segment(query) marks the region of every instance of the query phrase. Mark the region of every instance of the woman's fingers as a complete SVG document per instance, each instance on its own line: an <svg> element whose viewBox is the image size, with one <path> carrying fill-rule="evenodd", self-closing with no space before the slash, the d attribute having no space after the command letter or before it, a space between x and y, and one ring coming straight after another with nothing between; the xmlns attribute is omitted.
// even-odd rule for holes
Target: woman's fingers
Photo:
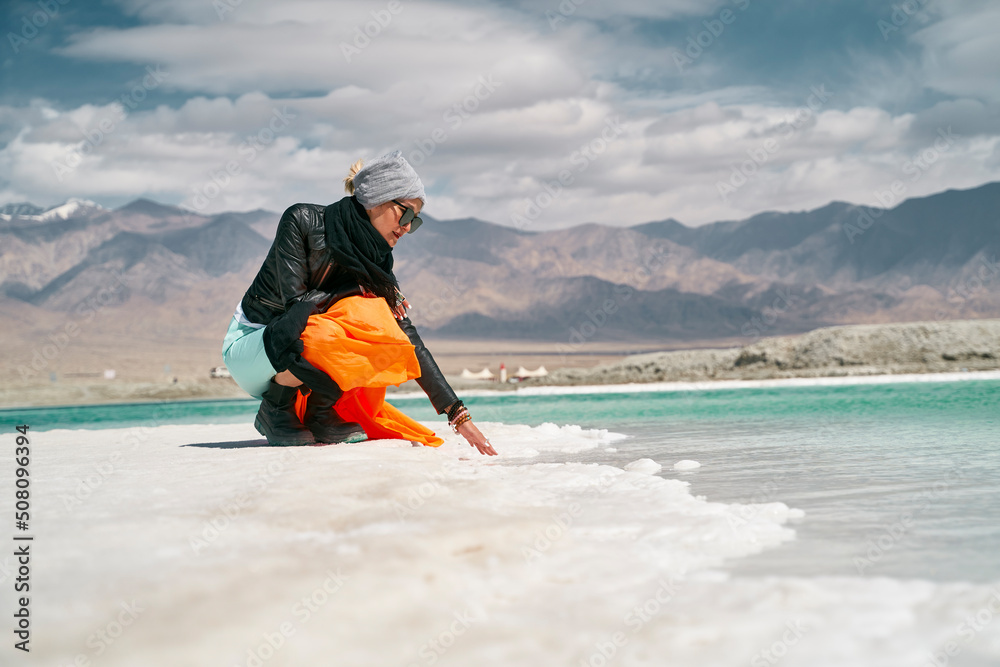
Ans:
<svg viewBox="0 0 1000 667"><path fill-rule="evenodd" d="M498 455L488 440L472 422L468 421L463 424L459 427L459 433L463 435L472 447L475 447L481 454L493 456Z"/></svg>
<svg viewBox="0 0 1000 667"><path fill-rule="evenodd" d="M497 455L496 451L493 448L487 440L483 443L476 443L470 442L470 445L476 447L481 454L493 456Z"/></svg>

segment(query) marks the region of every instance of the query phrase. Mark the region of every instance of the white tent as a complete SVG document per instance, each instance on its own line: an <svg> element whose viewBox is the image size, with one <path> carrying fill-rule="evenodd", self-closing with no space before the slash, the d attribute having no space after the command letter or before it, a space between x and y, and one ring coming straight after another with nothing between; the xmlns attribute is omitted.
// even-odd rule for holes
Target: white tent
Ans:
<svg viewBox="0 0 1000 667"><path fill-rule="evenodd" d="M481 371L476 373L472 372L464 368L461 374L461 378L466 379L470 379L491 380L495 378L494 374L487 368L485 368Z"/></svg>
<svg viewBox="0 0 1000 667"><path fill-rule="evenodd" d="M549 375L547 370L543 365L532 371L528 370L521 365L514 374L514 377L521 378L543 377Z"/></svg>

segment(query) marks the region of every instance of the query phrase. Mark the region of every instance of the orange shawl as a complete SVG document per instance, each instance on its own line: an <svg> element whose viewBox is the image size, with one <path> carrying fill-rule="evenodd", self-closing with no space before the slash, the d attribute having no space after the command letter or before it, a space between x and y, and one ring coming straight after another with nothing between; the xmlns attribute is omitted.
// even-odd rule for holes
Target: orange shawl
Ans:
<svg viewBox="0 0 1000 667"><path fill-rule="evenodd" d="M435 447L443 443L433 432L384 401L386 385L397 385L420 376L420 370L413 346L398 325L384 299L355 296L339 300L325 313L310 316L301 338L304 344L303 357L317 368L327 373L345 392L333 408L344 420L361 424L370 439L401 439L415 441ZM295 409L301 419L304 415L306 399L299 393Z"/></svg>

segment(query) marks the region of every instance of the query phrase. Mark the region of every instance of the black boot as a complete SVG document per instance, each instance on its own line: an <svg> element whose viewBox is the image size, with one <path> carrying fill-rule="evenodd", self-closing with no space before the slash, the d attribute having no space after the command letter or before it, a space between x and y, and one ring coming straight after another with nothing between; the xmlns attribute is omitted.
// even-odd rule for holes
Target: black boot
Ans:
<svg viewBox="0 0 1000 667"><path fill-rule="evenodd" d="M272 379L268 388L263 394L263 399L254 423L255 428L266 437L270 445L301 445L314 444L315 440L309 429L304 426L295 413L295 405L298 388L279 385Z"/></svg>
<svg viewBox="0 0 1000 667"><path fill-rule="evenodd" d="M313 389L308 397L305 415L305 425L312 433L317 443L352 443L367 440L367 436L362 426L357 423L344 421L332 408L343 392L339 392L335 395Z"/></svg>

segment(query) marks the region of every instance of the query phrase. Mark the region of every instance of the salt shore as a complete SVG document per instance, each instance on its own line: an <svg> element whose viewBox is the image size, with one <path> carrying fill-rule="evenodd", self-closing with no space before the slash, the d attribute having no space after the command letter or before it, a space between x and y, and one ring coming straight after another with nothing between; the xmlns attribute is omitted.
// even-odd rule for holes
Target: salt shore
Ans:
<svg viewBox="0 0 1000 667"><path fill-rule="evenodd" d="M349 446L269 448L249 425L166 426L98 431L46 431L32 434L32 638L30 660L5 642L3 664L64 665L345 665L777 665L923 665L952 647L954 664L998 664L1000 632L1000 587L870 578L730 577L726 563L794 540L793 523L810 519L782 504L730 505L691 495L666 451L662 478L648 462L625 469L573 462L574 453L613 446L621 435L572 427L482 424L501 456L482 458L451 432L438 450L398 441L379 441ZM0 488L14 489L12 466L4 466ZM565 463L536 463L539 454L564 456ZM13 557L0 558L4 578L12 578ZM7 594L2 615L11 623L14 601Z"/></svg>

